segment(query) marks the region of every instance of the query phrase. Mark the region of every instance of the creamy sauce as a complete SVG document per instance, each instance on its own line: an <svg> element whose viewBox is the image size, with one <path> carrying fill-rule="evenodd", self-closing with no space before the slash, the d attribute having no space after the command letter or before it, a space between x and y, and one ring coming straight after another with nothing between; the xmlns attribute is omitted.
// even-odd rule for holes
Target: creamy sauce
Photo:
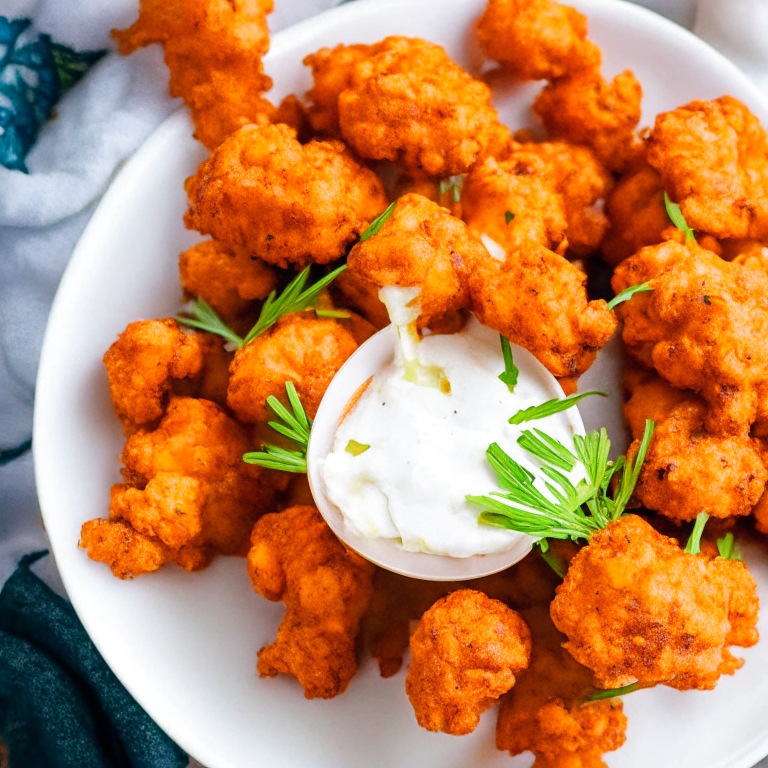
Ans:
<svg viewBox="0 0 768 768"><path fill-rule="evenodd" d="M520 376L513 394L497 377L505 370L498 335L472 320L460 334L426 336L418 345L419 365L443 371L450 383L450 395L433 386L421 386L405 378L402 359L395 360L378 373L339 426L331 450L320 469L328 497L340 509L348 526L362 537L396 539L405 550L461 557L502 552L515 546L525 535L478 524L479 510L465 501L466 494L483 495L499 489L495 474L486 461L486 449L495 441L510 455L539 478L536 462L515 443L523 429L535 426L572 448L572 430L564 413L521 426L508 425L508 419L519 410L553 398L552 379L526 351L513 347ZM537 478L537 485L544 491L544 484Z"/></svg>

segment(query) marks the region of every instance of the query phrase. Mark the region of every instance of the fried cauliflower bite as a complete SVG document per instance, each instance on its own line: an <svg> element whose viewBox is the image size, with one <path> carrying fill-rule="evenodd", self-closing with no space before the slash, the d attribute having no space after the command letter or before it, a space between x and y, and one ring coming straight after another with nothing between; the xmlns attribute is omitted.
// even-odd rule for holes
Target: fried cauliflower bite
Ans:
<svg viewBox="0 0 768 768"><path fill-rule="evenodd" d="M246 423L256 423L268 420L273 415L266 401L271 394L284 402L286 382L292 381L309 418L314 418L323 396L333 377L358 346L351 332L334 320L315 318L308 314L285 315L273 327L237 352L231 366L227 402L239 421Z"/></svg>
<svg viewBox="0 0 768 768"><path fill-rule="evenodd" d="M375 174L357 163L340 141L313 141L305 145L299 144L294 130L284 124L272 125L247 125L229 137L198 169L185 183L190 205L184 219L187 227L212 236L226 248L236 251L242 250L278 267L303 267L311 263L324 264L344 256L346 249L387 206L383 185Z"/></svg>
<svg viewBox="0 0 768 768"><path fill-rule="evenodd" d="M693 521L700 512L706 512L716 519L748 515L763 495L768 475L762 456L762 448L758 440L744 436L712 436L705 431L706 403L690 402L674 407L664 420L657 424L635 490L635 496L647 509L654 510L677 522ZM634 454L640 444L637 440L629 451Z"/></svg>
<svg viewBox="0 0 768 768"><path fill-rule="evenodd" d="M545 87L534 103L533 110L541 118L552 137L591 147L602 163L611 170L620 172L637 153L640 143L634 131L640 119L642 92L641 86L630 71L617 75L610 84L604 80L598 70L594 69L580 72L555 80Z"/></svg>
<svg viewBox="0 0 768 768"><path fill-rule="evenodd" d="M489 257L474 268L469 281L472 310L480 322L529 350L555 377L572 377L581 375L594 362L598 350L610 339L617 325L616 316L608 309L605 301L588 301L585 274L564 258L541 246L531 245L507 254L505 262Z"/></svg>
<svg viewBox="0 0 768 768"><path fill-rule="evenodd" d="M412 660L406 679L406 691L420 726L430 731L440 731L454 735L462 735L472 732L479 722L480 714L494 704L497 699L514 685L516 676L528 666L531 650L530 633L522 617L503 603L474 590L466 589L454 592L436 603L422 616L419 626L410 641Z"/></svg>
<svg viewBox="0 0 768 768"><path fill-rule="evenodd" d="M524 80L550 80L585 69L591 70L599 67L601 60L600 49L587 39L587 18L574 9L551 0L490 0L477 25L477 35L483 52L490 58L498 62L511 73Z"/></svg>
<svg viewBox="0 0 768 768"><path fill-rule="evenodd" d="M376 236L354 246L348 257L348 268L353 277L380 288L386 286L417 287L421 289L417 298L420 310L417 326L426 327L433 319L468 308L469 304L468 278L473 263L490 258L483 244L469 232L466 225L437 204L418 194L408 194L399 199L393 212Z"/></svg>
<svg viewBox="0 0 768 768"><path fill-rule="evenodd" d="M627 721L620 698L584 703L593 689L592 672L578 663L563 649L562 644L566 639L553 625L547 604L534 606L522 612L532 634L532 654L529 668L520 675L514 688L502 698L496 729L496 747L515 756L530 750L536 756L535 768L604 768L602 753L616 750L624 744Z"/></svg>
<svg viewBox="0 0 768 768"><path fill-rule="evenodd" d="M444 177L464 173L481 157L504 145L509 139L509 131L502 126L492 105L490 89L482 82L473 78L449 58L442 47L422 40L402 37L389 37L380 43L363 59L355 64L350 85L339 94L338 106L341 135L362 158L395 161L408 175Z"/></svg>
<svg viewBox="0 0 768 768"><path fill-rule="evenodd" d="M670 240L660 245L644 248L617 268L612 281L613 290L617 293L632 285L649 281L653 290L638 294L617 308L618 316L624 320L623 338L628 350L646 366L653 367L675 387L693 390L701 395L710 407L705 422L706 429L713 434L746 434L759 415L758 404L768 393L768 271L762 260L753 258L729 263L695 244L685 245Z"/></svg>
<svg viewBox="0 0 768 768"><path fill-rule="evenodd" d="M719 238L754 238L760 240L768 237L768 138L756 118L742 103L729 95L714 101L697 101L658 116L654 128L648 138L648 162L659 172L664 187L674 201L678 202L689 226Z"/></svg>
<svg viewBox="0 0 768 768"><path fill-rule="evenodd" d="M274 677L281 673L295 676L304 689L305 698L332 698L344 691L357 670L355 644L360 621L372 594L373 565L342 545L315 508L299 506L263 516L253 529L247 563L253 589L268 600L285 602L286 610L274 643L266 645L259 651L257 667L260 677Z"/></svg>
<svg viewBox="0 0 768 768"><path fill-rule="evenodd" d="M166 63L170 71L170 94L182 98L191 110L195 128L195 136L211 150L241 126L253 122L261 115L271 113L275 108L261 95L271 88L272 82L264 73L261 59L270 46L266 15L272 11L272 0L141 0L139 19L126 30L112 32L121 53L129 54L141 47L155 43L163 44Z"/></svg>
<svg viewBox="0 0 768 768"><path fill-rule="evenodd" d="M201 506L202 531L190 544L226 555L243 555L247 552L249 534L257 517L271 504L276 486L282 479L269 472L243 462L242 456L252 448L247 430L211 401L189 398L174 398L168 408L167 413L155 431L138 433L128 440L122 453L123 473L126 483L144 490L158 473L173 473L196 481L201 485L204 496Z"/></svg>
<svg viewBox="0 0 768 768"><path fill-rule="evenodd" d="M207 240L183 252L179 258L179 269L182 287L186 295L205 300L225 321L237 318L252 308L254 301L266 298L277 285L277 274L266 263L242 250L230 250L214 240Z"/></svg>
<svg viewBox="0 0 768 768"><path fill-rule="evenodd" d="M141 427L151 425L162 416L166 398L171 388L172 380L197 376L203 366L203 355L197 334L185 334L174 319L161 319L140 321L129 324L125 330L106 352L103 359L109 379L110 396L125 433L131 434Z"/></svg>
<svg viewBox="0 0 768 768"><path fill-rule="evenodd" d="M338 276L330 287L331 293L339 304L356 310L378 330L383 328L391 322L385 305L378 297L379 286L355 275L348 268Z"/></svg>
<svg viewBox="0 0 768 768"><path fill-rule="evenodd" d="M567 226L565 204L548 173L548 164L534 152L518 149L510 158L500 162L491 157L475 166L465 179L462 191L462 212L464 220L473 232L480 236L485 235L509 252L534 244L554 249L564 240Z"/></svg>
<svg viewBox="0 0 768 768"><path fill-rule="evenodd" d="M658 172L644 161L635 164L618 182L606 199L605 212L610 222L610 227L601 246L602 257L609 264L615 266L634 254L643 247L660 243L663 239L662 232L671 225L664 203L662 182Z"/></svg>
<svg viewBox="0 0 768 768"><path fill-rule="evenodd" d="M754 587L745 598L744 583L703 555L687 555L674 540L661 535L637 515L627 515L592 534L590 541L573 560L551 606L551 616L555 626L569 638L564 646L578 662L592 670L600 687L614 689L637 681L644 685L664 684L680 690L714 688L730 657L725 650L737 634L739 642L749 636L749 626L739 626L732 636L731 605L738 605L740 621L753 622L757 614L757 597Z"/></svg>

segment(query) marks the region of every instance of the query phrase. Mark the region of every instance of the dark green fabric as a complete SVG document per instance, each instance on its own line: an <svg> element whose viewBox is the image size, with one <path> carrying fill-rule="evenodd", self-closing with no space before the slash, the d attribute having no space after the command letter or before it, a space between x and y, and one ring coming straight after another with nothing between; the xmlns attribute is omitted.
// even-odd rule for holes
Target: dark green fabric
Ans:
<svg viewBox="0 0 768 768"><path fill-rule="evenodd" d="M46 552L26 556L0 592L0 736L9 750L9 768L162 768L184 768L189 759L159 728L130 696L101 658L69 603L57 595L29 570L29 566Z"/></svg>

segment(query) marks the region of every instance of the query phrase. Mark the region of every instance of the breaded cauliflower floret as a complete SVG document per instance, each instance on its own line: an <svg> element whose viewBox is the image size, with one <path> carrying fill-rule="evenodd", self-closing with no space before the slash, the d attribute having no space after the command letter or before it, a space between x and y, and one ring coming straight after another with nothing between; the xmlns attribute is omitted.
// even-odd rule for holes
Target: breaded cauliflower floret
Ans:
<svg viewBox="0 0 768 768"><path fill-rule="evenodd" d="M645 248L619 265L611 283L616 294L632 285L650 281L652 291L637 294L616 309L624 322L623 339L629 351L646 366L653 367L675 387L690 389L700 394L711 406L704 425L713 434L745 434L759 416L759 404L768 394L768 271L764 260L755 258L730 263L694 244L686 246L673 241Z"/></svg>
<svg viewBox="0 0 768 768"><path fill-rule="evenodd" d="M597 70L587 70L552 81L539 95L533 105L534 112L540 116L550 134L555 138L591 147L604 165L614 171L621 171L638 150L639 141L634 132L641 115L640 103L642 96L641 86L630 71L617 75L611 83L607 83Z"/></svg>
<svg viewBox="0 0 768 768"><path fill-rule="evenodd" d="M277 284L277 274L266 263L242 250L231 250L213 240L207 240L183 252L179 258L179 268L182 287L187 296L204 299L225 320L235 319L251 309L255 300L265 299Z"/></svg>
<svg viewBox="0 0 768 768"><path fill-rule="evenodd" d="M677 522L693 521L701 511L717 518L748 515L762 496L768 476L761 454L761 447L758 440L744 436L712 436L703 429L707 407L704 402L678 404L656 427L635 490L635 495L645 508L656 511ZM630 452L636 451L639 444L635 443Z"/></svg>
<svg viewBox="0 0 768 768"><path fill-rule="evenodd" d="M305 145L299 144L294 130L283 124L267 125L247 125L228 138L185 183L190 205L184 221L188 227L210 235L232 250L243 250L281 268L290 266L303 267L311 263L327 263L343 256L347 248L387 206L383 185L375 174L357 163L341 142L333 141L313 141Z"/></svg>
<svg viewBox="0 0 768 768"><path fill-rule="evenodd" d="M197 335L184 333L174 319L161 319L140 321L129 324L125 330L106 352L103 359L107 371L112 402L127 434L131 434L141 427L153 424L162 416L166 398L171 388L172 380L196 376L203 367L203 355Z"/></svg>
<svg viewBox="0 0 768 768"><path fill-rule="evenodd" d="M272 11L273 0L141 0L139 19L126 30L112 32L121 53L128 54L146 45L160 43L164 46L165 61L170 71L170 94L175 97L182 97L191 110L195 126L195 136L211 150L230 134L245 124L253 122L262 114L270 114L275 108L261 95L272 86L272 80L264 74L261 58L269 49L269 32L265 16Z"/></svg>
<svg viewBox="0 0 768 768"><path fill-rule="evenodd" d="M565 236L566 226L565 204L548 172L548 164L533 151L517 149L510 158L500 162L491 157L476 165L466 177L462 191L462 211L465 222L479 236L485 235L509 252L519 249L529 244L536 244L552 249L557 248Z"/></svg>
<svg viewBox="0 0 768 768"><path fill-rule="evenodd" d="M755 116L741 103L729 95L714 101L697 101L658 116L655 126L648 139L648 162L659 172L664 187L674 201L678 202L689 226L719 238L768 238L768 137Z"/></svg>
<svg viewBox="0 0 768 768"><path fill-rule="evenodd" d="M343 692L356 672L355 642L361 618L371 597L374 566L342 545L314 507L292 507L281 512L266 515L254 526L248 558L248 571L254 590L268 600L285 602L286 610L274 643L266 645L259 651L258 670L261 677L274 677L280 674L293 674L303 687L306 698L331 698Z"/></svg>
<svg viewBox="0 0 768 768"><path fill-rule="evenodd" d="M230 369L228 404L241 422L253 423L264 422L273 415L266 401L271 394L284 402L286 382L292 381L309 417L314 418L323 396L333 377L358 346L351 332L334 320L315 318L308 314L294 314L282 317L276 325L237 352Z"/></svg>
<svg viewBox="0 0 768 768"><path fill-rule="evenodd" d="M663 190L659 174L646 161L635 163L617 183L611 194L606 199L605 212L610 222L610 227L601 246L602 255L606 262L614 266L636 253L640 248L662 242L662 232L670 226L670 221L664 205Z"/></svg>
<svg viewBox="0 0 768 768"><path fill-rule="evenodd" d="M515 684L516 676L528 666L531 650L530 631L520 615L498 600L492 600L481 592L464 588L439 600L424 614L410 642L412 660L406 679L406 690L419 724L428 730L460 735L472 732L479 722L480 715Z"/></svg>
<svg viewBox="0 0 768 768"><path fill-rule="evenodd" d="M490 90L484 83L473 78L449 58L442 47L419 39L392 36L379 43L369 55L355 65L350 85L340 93L338 100L339 117L342 136L362 158L395 161L408 175L445 177L466 172L477 160L508 141L509 131L502 126L492 105Z"/></svg>
<svg viewBox="0 0 768 768"><path fill-rule="evenodd" d="M426 327L434 318L469 307L468 279L473 263L490 258L485 248L461 220L452 216L439 205L418 194L408 194L399 199L393 212L377 235L354 246L348 258L349 270L353 277L378 286L419 287L418 301L421 313L417 321L418 327Z"/></svg>
<svg viewBox="0 0 768 768"><path fill-rule="evenodd" d="M378 330L383 328L390 323L390 319L386 307L379 297L379 286L355 275L348 268L336 278L330 288L331 293L340 305L355 309Z"/></svg>
<svg viewBox="0 0 768 768"><path fill-rule="evenodd" d="M601 56L599 48L587 40L587 19L573 8L548 0L490 0L477 26L477 33L483 52L517 77L526 80L554 79L584 69L594 69L600 66Z"/></svg>
<svg viewBox="0 0 768 768"><path fill-rule="evenodd" d="M555 626L569 638L564 647L580 662L592 670L600 687L616 688L638 681L643 685L662 684L681 690L714 688L730 655L725 647L733 642L731 605L735 600L746 626L737 625L736 640L751 646L758 602L753 581L745 591L742 566L725 568L703 555L687 555L674 540L661 535L637 515L627 515L591 535L590 542L574 558L550 608Z"/></svg>
<svg viewBox="0 0 768 768"><path fill-rule="evenodd" d="M607 342L616 328L617 320L604 301L588 301L585 274L564 258L540 246L531 245L509 253L503 263L491 257L476 266L470 278L472 309L479 321L527 349L556 377L577 377L588 369L596 357L597 350Z"/></svg>

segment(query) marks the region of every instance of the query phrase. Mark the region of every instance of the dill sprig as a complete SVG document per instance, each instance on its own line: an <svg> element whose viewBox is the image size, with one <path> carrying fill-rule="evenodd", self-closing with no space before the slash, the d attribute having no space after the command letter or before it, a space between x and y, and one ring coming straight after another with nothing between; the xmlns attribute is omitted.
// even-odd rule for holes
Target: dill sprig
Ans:
<svg viewBox="0 0 768 768"><path fill-rule="evenodd" d="M201 297L192 303L191 310L193 317L187 317L183 315L177 315L176 320L181 324L211 333L222 337L239 349L243 346L243 339L228 327L209 304Z"/></svg>
<svg viewBox="0 0 768 768"><path fill-rule="evenodd" d="M550 552L550 548L546 539L541 539L538 544L542 558L562 580L566 575L568 567L567 563Z"/></svg>
<svg viewBox="0 0 768 768"><path fill-rule="evenodd" d="M300 450L290 450L265 443L263 451L246 453L242 458L246 463L258 465L266 468L297 473L307 473L306 456L312 423L307 416L296 391L294 384L290 381L285 384L288 399L291 407L291 412L274 396L269 396L266 402L282 423L272 421L268 424L273 430L295 442L300 446Z"/></svg>
<svg viewBox="0 0 768 768"><path fill-rule="evenodd" d="M638 681L615 689L594 689L592 693L587 696L587 701L591 702L609 699L628 694L634 692L642 687Z"/></svg>
<svg viewBox="0 0 768 768"><path fill-rule="evenodd" d="M508 387L510 393L514 392L514 389L517 383L519 374L519 370L514 363L510 342L505 336L500 335L502 351L505 367L504 373L500 374L498 378Z"/></svg>
<svg viewBox="0 0 768 768"><path fill-rule="evenodd" d="M717 547L719 555L724 559L731 560L743 560L742 554L739 545L736 543L733 532L729 532L724 537L717 539Z"/></svg>
<svg viewBox="0 0 768 768"><path fill-rule="evenodd" d="M363 242L377 234L381 229L387 220L392 214L398 201L391 203L385 211L372 221L366 230L361 234L359 242Z"/></svg>
<svg viewBox="0 0 768 768"><path fill-rule="evenodd" d="M700 512L697 516L692 533L691 534L687 543L684 551L689 554L699 554L701 551L700 543L704 528L710 516L707 512Z"/></svg>
<svg viewBox="0 0 768 768"><path fill-rule="evenodd" d="M607 393L599 391L590 391L571 395L562 399L553 399L539 405L530 407L519 411L508 420L510 424L516 425L526 422L543 418L566 410L585 398L592 395L599 395L604 397L608 397Z"/></svg>
<svg viewBox="0 0 768 768"><path fill-rule="evenodd" d="M648 282L645 282L640 284L631 286L622 291L613 298L608 304L608 309L613 310L618 305L631 299L635 294L655 290Z"/></svg>
<svg viewBox="0 0 768 768"><path fill-rule="evenodd" d="M685 238L687 242L696 242L694 231L687 223L679 205L671 201L666 191L664 193L664 202L667 214L674 226L681 231L685 233Z"/></svg>
<svg viewBox="0 0 768 768"><path fill-rule="evenodd" d="M548 496L534 485L535 476L512 458L495 442L487 451L488 462L496 473L502 492L493 492L486 496L466 496L468 501L482 508L478 522L524 533L539 539L589 539L592 533L605 527L623 514L634 490L654 429L654 423L647 419L643 437L634 460L623 457L615 462L609 460L610 442L605 429L574 438L574 453L557 441L539 431L524 431L518 441L522 448L540 460ZM573 469L577 463L582 465L585 476L575 484L560 471L570 465Z"/></svg>

